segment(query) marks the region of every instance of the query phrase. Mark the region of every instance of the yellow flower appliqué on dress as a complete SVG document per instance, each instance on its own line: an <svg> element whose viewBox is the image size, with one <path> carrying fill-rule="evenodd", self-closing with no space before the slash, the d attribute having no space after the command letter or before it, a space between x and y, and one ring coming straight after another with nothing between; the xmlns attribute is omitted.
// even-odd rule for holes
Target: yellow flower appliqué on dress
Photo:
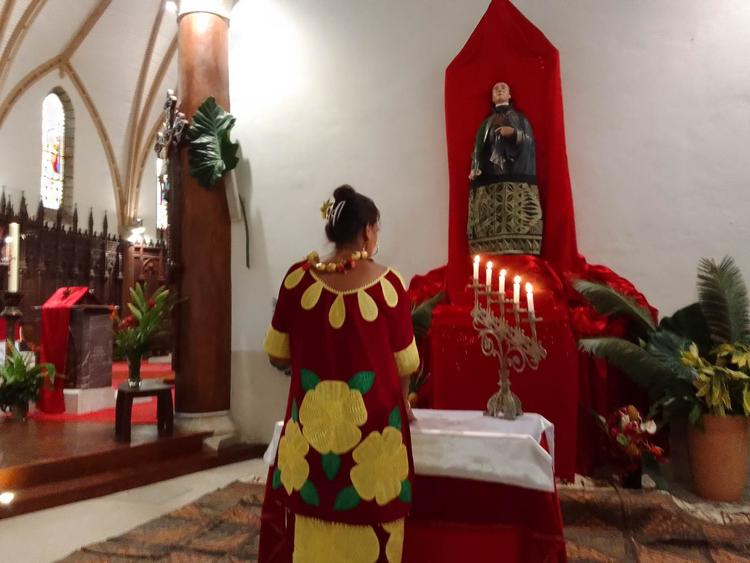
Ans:
<svg viewBox="0 0 750 563"><path fill-rule="evenodd" d="M386 427L382 433L374 431L353 451L353 458L357 465L350 470L351 482L361 498L368 501L374 498L380 506L385 505L400 495L403 481L407 479L409 470L407 448L403 443L401 433L398 429L391 427Z"/></svg>
<svg viewBox="0 0 750 563"><path fill-rule="evenodd" d="M347 452L359 443L361 436L360 428L367 420L367 413L361 392L350 388L344 381L328 381L319 382L316 387L306 393L301 406L299 415L305 437L315 450L322 454L331 453L342 454Z"/></svg>
<svg viewBox="0 0 750 563"><path fill-rule="evenodd" d="M372 526L359 526L328 522L297 515L295 521L295 530L293 562L298 563L374 563L378 560L380 552L379 540Z"/></svg>
<svg viewBox="0 0 750 563"><path fill-rule="evenodd" d="M309 465L305 458L309 450L309 446L296 422L289 420L286 425L284 435L279 442L278 457L278 467L281 481L287 493L291 494L294 490L300 490L307 480L309 473Z"/></svg>

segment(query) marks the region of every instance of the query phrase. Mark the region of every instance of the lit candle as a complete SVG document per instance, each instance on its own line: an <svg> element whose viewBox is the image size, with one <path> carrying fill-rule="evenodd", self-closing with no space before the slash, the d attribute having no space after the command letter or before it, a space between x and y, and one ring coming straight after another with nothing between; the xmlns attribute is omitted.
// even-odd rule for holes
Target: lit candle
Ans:
<svg viewBox="0 0 750 563"><path fill-rule="evenodd" d="M19 223L10 223L9 227L10 249L10 258L8 280L8 292L18 292L18 281L20 237L19 227Z"/></svg>
<svg viewBox="0 0 750 563"><path fill-rule="evenodd" d="M491 291L492 275L492 269L493 265L491 261L487 261L486 274L486 281L485 283L487 291Z"/></svg>
<svg viewBox="0 0 750 563"><path fill-rule="evenodd" d="M500 270L499 279L499 292L502 298L504 299L505 291L506 277L507 273L506 269L502 269Z"/></svg>
<svg viewBox="0 0 750 563"><path fill-rule="evenodd" d="M527 300L527 306L529 314L533 318L535 310L534 305L533 288L532 284L527 282L525 285Z"/></svg>
<svg viewBox="0 0 750 563"><path fill-rule="evenodd" d="M479 278L479 274L480 256L476 255L474 259L473 268L473 281L475 285L478 285Z"/></svg>
<svg viewBox="0 0 750 563"><path fill-rule="evenodd" d="M521 277L517 275L514 277L513 296L513 302L515 307L518 307L520 303L520 291Z"/></svg>

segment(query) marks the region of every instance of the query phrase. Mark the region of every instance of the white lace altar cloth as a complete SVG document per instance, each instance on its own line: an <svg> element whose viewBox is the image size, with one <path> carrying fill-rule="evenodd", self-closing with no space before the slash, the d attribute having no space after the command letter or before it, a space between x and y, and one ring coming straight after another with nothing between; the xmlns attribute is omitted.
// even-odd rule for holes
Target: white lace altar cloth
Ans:
<svg viewBox="0 0 750 563"><path fill-rule="evenodd" d="M554 425L539 414L527 413L512 421L484 416L481 411L468 411L425 409L414 409L417 421L410 425L415 470L418 475L449 477L500 483L539 491L554 492ZM274 462L284 423L278 421L275 427L273 437L263 459L270 465ZM547 449L542 446L542 436L546 437Z"/></svg>

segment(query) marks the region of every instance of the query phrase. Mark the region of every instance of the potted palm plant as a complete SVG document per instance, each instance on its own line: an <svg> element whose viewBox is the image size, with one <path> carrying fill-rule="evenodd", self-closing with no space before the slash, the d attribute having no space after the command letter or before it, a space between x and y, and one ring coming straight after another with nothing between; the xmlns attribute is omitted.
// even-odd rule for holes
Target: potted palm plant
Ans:
<svg viewBox="0 0 750 563"><path fill-rule="evenodd" d="M34 365L21 353L14 346L9 345L10 354L0 369L0 409L4 412L11 412L14 420L22 421L26 419L29 407L29 402L38 400L40 390L44 382L45 377L49 377L50 381L54 383L55 373L54 364L38 364Z"/></svg>
<svg viewBox="0 0 750 563"><path fill-rule="evenodd" d="M581 348L597 356L605 358L646 390L652 402L651 416L657 416L661 425L686 419L690 421L688 447L694 488L697 493L714 500L737 500L747 479L747 421L750 414L750 357L747 353L750 342L750 309L746 287L740 271L732 259L726 256L719 264L709 259L701 259L698 270L698 287L699 301L656 323L646 311L631 300L606 286L584 281L575 282L575 287L600 313L625 315L633 320L629 338L591 338L578 341Z"/></svg>
<svg viewBox="0 0 750 563"><path fill-rule="evenodd" d="M128 366L128 383L131 388L139 388L141 384L141 364L143 356L148 352L154 337L159 331L172 306L169 290L163 286L159 287L150 298L146 299L142 284L138 283L130 290L131 302L127 304L131 313L120 321L115 314L113 317L116 323L115 340L116 353L127 360Z"/></svg>
<svg viewBox="0 0 750 563"><path fill-rule="evenodd" d="M691 344L689 350L682 353L683 362L698 373L694 383L697 390L701 415L697 424L690 424L688 431L688 443L694 488L699 495L716 501L736 501L740 499L746 482L748 449L748 417L750 413L750 376L747 372L750 353L746 345L723 344L713 350L709 360L701 357L696 345Z"/></svg>

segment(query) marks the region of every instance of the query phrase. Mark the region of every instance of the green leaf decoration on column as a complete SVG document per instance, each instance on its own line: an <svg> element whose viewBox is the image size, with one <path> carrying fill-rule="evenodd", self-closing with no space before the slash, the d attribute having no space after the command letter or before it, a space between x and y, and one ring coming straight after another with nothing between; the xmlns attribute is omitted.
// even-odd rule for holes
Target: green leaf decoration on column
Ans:
<svg viewBox="0 0 750 563"><path fill-rule="evenodd" d="M354 509L361 502L361 498L355 489L351 486L341 490L337 496L334 503L334 511L346 511Z"/></svg>
<svg viewBox="0 0 750 563"><path fill-rule="evenodd" d="M281 472L279 468L276 468L273 474L272 483L272 487L274 490L279 488L281 485Z"/></svg>
<svg viewBox="0 0 750 563"><path fill-rule="evenodd" d="M316 374L309 370L303 368L301 371L301 380L302 386L305 391L309 391L315 388L320 381L320 378Z"/></svg>
<svg viewBox="0 0 750 563"><path fill-rule="evenodd" d="M208 97L197 110L187 131L187 137L190 143L189 156L190 174L203 188L212 189L226 172L235 168L239 160L237 156L239 144L230 140L229 134L236 121L235 117L218 105L214 97Z"/></svg>
<svg viewBox="0 0 750 563"><path fill-rule="evenodd" d="M291 410L291 418L294 423L299 422L299 416L298 409L296 401L296 399L293 399Z"/></svg>
<svg viewBox="0 0 750 563"><path fill-rule="evenodd" d="M409 480L405 480L400 484L402 485L401 492L399 498L402 502L407 503L412 503L412 489L411 484Z"/></svg>
<svg viewBox="0 0 750 563"><path fill-rule="evenodd" d="M400 431L402 427L402 419L400 410L398 406L391 411L388 420L388 425L397 429Z"/></svg>
<svg viewBox="0 0 750 563"><path fill-rule="evenodd" d="M331 453L321 455L321 462L324 472L329 480L333 480L338 473L341 463L341 457L337 454Z"/></svg>
<svg viewBox="0 0 750 563"><path fill-rule="evenodd" d="M318 507L320 503L319 496L317 490L311 480L307 480L300 490L300 495L303 501L308 504L312 506Z"/></svg>
<svg viewBox="0 0 750 563"><path fill-rule="evenodd" d="M373 386L375 374L371 371L365 371L357 373L351 377L348 383L350 389L359 390L362 395L366 394Z"/></svg>

